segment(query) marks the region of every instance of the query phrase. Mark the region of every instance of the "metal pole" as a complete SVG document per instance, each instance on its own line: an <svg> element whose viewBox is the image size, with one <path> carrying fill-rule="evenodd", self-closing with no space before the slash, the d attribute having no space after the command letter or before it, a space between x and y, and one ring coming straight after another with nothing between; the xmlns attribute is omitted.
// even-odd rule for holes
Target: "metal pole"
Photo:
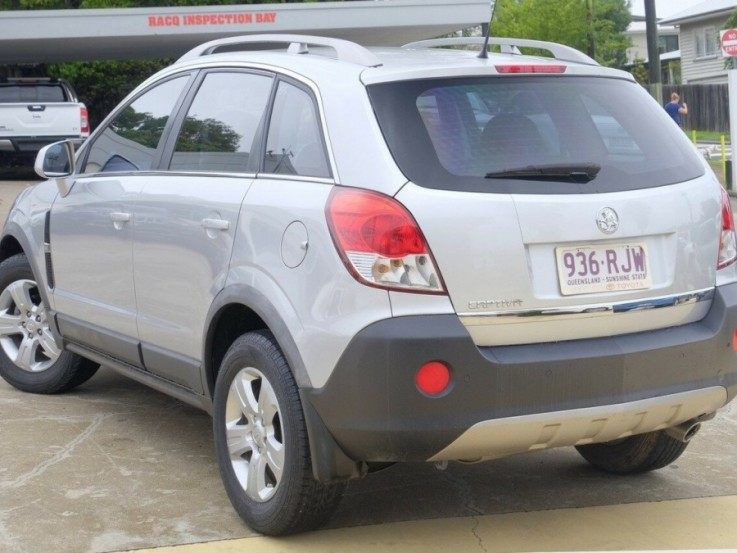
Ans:
<svg viewBox="0 0 737 553"><path fill-rule="evenodd" d="M737 69L735 66L737 59L732 57L730 68L728 71L728 83L729 113L730 128L731 162L732 168L730 181L726 182L727 189L731 191L737 191L737 171L734 165L735 157L735 145L737 134Z"/></svg>
<svg viewBox="0 0 737 553"><path fill-rule="evenodd" d="M648 54L648 61L650 92L651 94L662 106L663 102L661 70L660 58L658 46L658 36L655 0L645 0L644 4L646 19L646 30Z"/></svg>

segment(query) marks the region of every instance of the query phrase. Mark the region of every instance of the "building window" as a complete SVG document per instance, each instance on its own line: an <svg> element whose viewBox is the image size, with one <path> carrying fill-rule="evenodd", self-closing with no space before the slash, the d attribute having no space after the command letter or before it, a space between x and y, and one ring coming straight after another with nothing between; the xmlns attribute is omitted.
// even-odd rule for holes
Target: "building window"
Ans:
<svg viewBox="0 0 737 553"><path fill-rule="evenodd" d="M714 56L717 54L717 37L715 27L708 27L706 28L695 31L694 35L695 43L695 58L700 58Z"/></svg>
<svg viewBox="0 0 737 553"><path fill-rule="evenodd" d="M659 35L658 38L658 42L659 52L661 54L675 51L679 49L679 43L677 35Z"/></svg>

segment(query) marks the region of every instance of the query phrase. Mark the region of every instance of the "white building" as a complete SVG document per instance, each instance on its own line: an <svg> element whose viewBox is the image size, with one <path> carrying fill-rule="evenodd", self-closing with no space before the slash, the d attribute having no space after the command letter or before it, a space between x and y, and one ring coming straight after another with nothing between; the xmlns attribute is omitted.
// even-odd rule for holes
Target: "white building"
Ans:
<svg viewBox="0 0 737 553"><path fill-rule="evenodd" d="M706 0L694 6L663 19L659 24L675 26L679 31L679 36L681 56L681 72L683 84L714 84L727 82L727 70L725 66L725 59L722 54L719 41L719 31L737 6L737 0Z"/></svg>
<svg viewBox="0 0 737 553"><path fill-rule="evenodd" d="M648 55L646 29L646 21L635 20L629 26L625 34L632 40L632 46L626 50L627 58L627 64L631 65L638 61L648 62ZM658 25L658 43L661 60L667 53L671 59L674 52L679 52L679 30L675 26L669 25Z"/></svg>

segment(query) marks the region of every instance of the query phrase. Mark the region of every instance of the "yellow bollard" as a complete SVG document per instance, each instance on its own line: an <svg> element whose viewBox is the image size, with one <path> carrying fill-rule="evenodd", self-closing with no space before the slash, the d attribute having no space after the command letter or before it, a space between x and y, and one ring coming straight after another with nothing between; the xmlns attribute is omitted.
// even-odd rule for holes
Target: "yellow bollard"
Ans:
<svg viewBox="0 0 737 553"><path fill-rule="evenodd" d="M694 145L697 143L696 132L696 130L692 129L692 141Z"/></svg>

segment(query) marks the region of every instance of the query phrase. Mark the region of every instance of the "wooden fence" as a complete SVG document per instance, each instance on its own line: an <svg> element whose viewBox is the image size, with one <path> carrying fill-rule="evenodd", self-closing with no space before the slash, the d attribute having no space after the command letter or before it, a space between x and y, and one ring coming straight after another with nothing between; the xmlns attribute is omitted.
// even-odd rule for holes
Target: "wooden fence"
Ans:
<svg viewBox="0 0 737 553"><path fill-rule="evenodd" d="M673 91L677 92L681 98L681 102L685 101L688 106L688 115L683 117L683 127L688 130L694 129L706 131L729 132L729 115L728 84L703 84L701 85L663 85L663 103L668 102Z"/></svg>

